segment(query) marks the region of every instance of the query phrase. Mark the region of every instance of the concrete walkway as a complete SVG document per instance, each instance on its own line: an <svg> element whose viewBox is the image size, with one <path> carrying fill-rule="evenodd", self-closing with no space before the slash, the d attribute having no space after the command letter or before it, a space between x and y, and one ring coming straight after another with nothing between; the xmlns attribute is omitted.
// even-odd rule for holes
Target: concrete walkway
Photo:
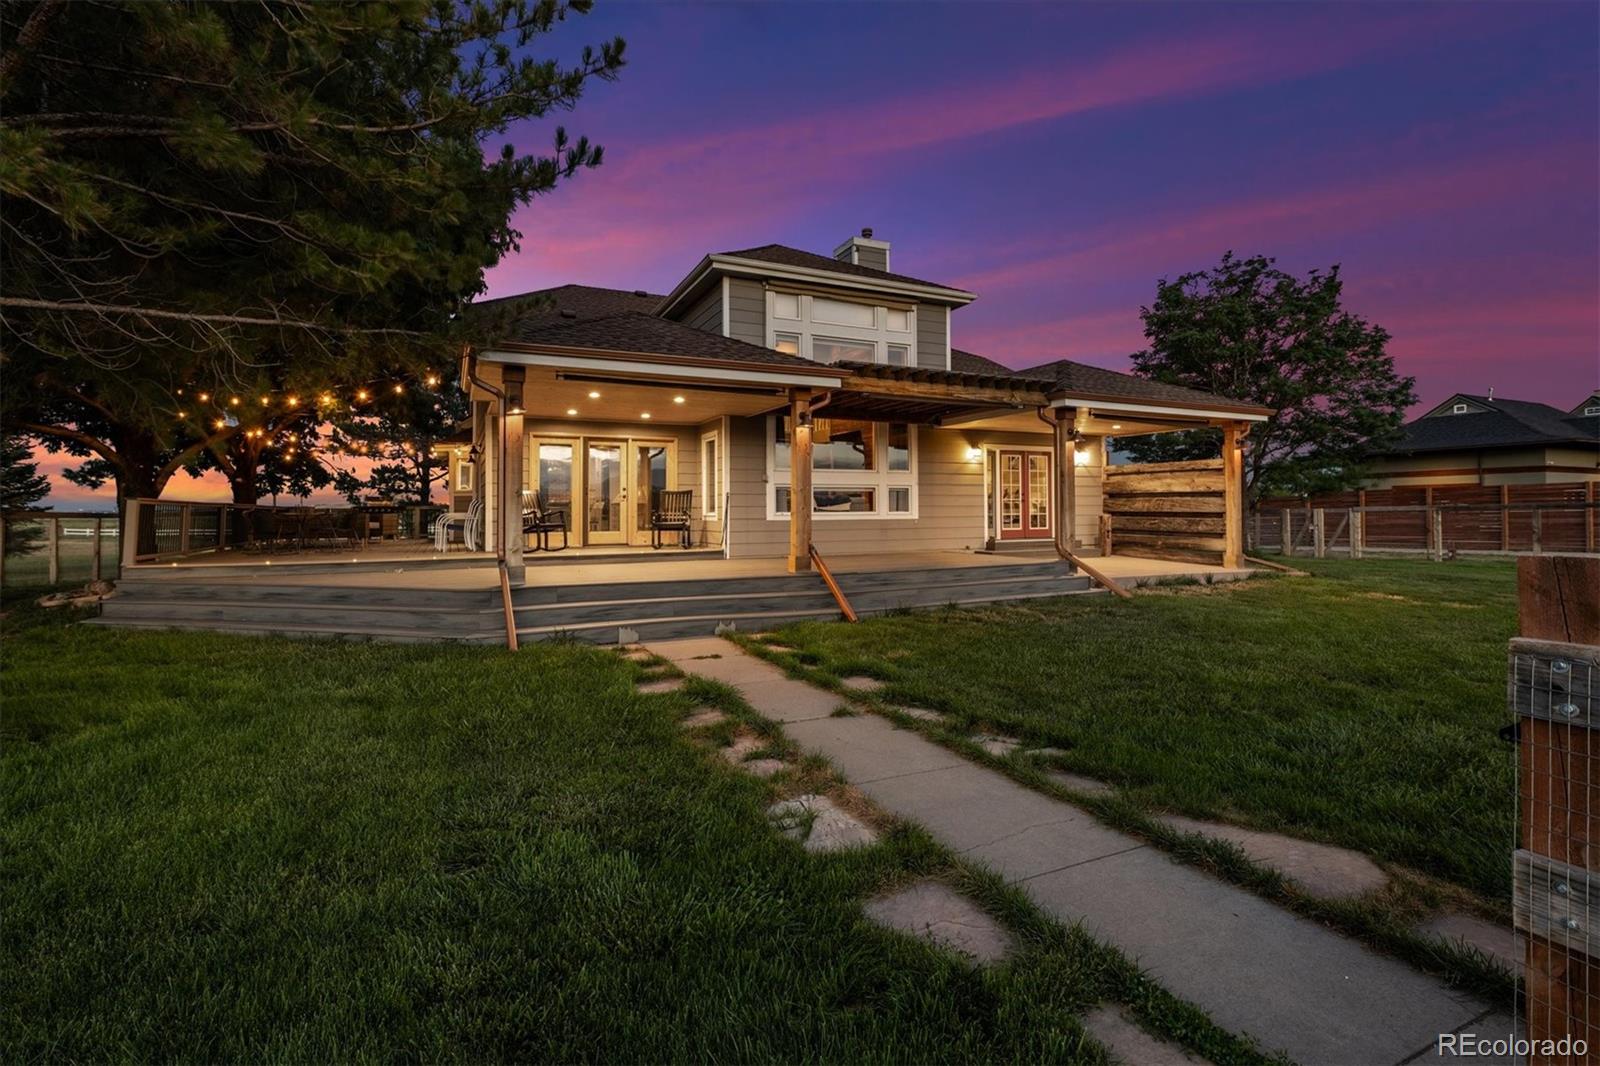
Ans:
<svg viewBox="0 0 1600 1066"><path fill-rule="evenodd" d="M1042 795L877 716L832 717L845 699L786 677L780 670L719 638L652 643L648 648L686 671L729 684L801 746L827 757L840 772L886 812L921 825L951 850L988 866L1022 888L1042 909L1124 952L1170 992L1203 1008L1215 1022L1305 1064L1398 1063L1432 1052L1439 1033L1510 1031L1509 1017L1401 963L1169 857L1135 837L1108 828L1075 806Z"/></svg>

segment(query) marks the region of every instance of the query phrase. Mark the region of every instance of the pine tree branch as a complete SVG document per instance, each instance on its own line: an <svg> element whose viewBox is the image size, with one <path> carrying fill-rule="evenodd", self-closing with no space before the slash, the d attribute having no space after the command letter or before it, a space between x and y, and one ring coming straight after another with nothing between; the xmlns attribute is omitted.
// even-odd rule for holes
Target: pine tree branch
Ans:
<svg viewBox="0 0 1600 1066"><path fill-rule="evenodd" d="M63 7L63 0L42 0L29 16L11 47L0 56L0 98L4 95L14 82L16 73L26 55L43 37L51 22Z"/></svg>
<svg viewBox="0 0 1600 1066"><path fill-rule="evenodd" d="M84 313L100 315L117 315L217 325L265 326L349 335L390 335L420 337L421 332L394 328L364 328L336 326L292 318L196 313L87 302L68 302L7 296L0 298L0 306L71 313Z"/></svg>

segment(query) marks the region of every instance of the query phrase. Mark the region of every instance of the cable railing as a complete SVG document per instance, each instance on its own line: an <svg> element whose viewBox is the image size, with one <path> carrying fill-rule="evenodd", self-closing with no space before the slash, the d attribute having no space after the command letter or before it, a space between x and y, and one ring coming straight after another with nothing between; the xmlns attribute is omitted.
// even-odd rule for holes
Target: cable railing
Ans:
<svg viewBox="0 0 1600 1066"><path fill-rule="evenodd" d="M361 548L382 540L418 540L430 535L434 521L447 510L441 505L404 505L373 503L345 507L287 506L207 501L136 499L128 504L135 545L132 560L137 563L159 562L224 551L271 552Z"/></svg>

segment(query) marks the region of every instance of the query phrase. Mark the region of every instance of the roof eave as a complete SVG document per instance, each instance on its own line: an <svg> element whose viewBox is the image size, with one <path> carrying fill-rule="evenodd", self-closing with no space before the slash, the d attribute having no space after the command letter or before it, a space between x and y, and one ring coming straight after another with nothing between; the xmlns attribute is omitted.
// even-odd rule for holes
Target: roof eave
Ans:
<svg viewBox="0 0 1600 1066"><path fill-rule="evenodd" d="M1256 405L1234 403L1220 398L1217 402L1162 399L1112 394L1091 393L1078 390L1057 389L1050 393L1050 407L1092 406L1115 407L1152 412L1187 414L1197 418L1212 416L1256 422L1266 421L1274 413L1272 409Z"/></svg>
<svg viewBox="0 0 1600 1066"><path fill-rule="evenodd" d="M528 363L527 359L496 359L499 354L560 359L589 359L635 364L642 368L650 366L727 371L776 377L801 379L826 387L835 387L850 376L849 372L824 364L745 361L576 346L539 344L520 342L501 342L486 349L478 356L485 362Z"/></svg>
<svg viewBox="0 0 1600 1066"><path fill-rule="evenodd" d="M734 275L773 278L824 285L838 289L866 292L886 292L953 306L964 306L978 298L975 293L937 285L920 285L896 280L871 278L805 267L799 267L719 254L706 256L666 297L655 313L664 317L690 298L707 278L718 272Z"/></svg>

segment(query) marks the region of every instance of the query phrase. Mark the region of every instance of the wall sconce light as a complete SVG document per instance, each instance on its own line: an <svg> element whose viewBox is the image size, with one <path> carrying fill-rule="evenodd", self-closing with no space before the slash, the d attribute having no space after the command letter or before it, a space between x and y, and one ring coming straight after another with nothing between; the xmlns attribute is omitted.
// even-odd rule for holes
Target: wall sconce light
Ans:
<svg viewBox="0 0 1600 1066"><path fill-rule="evenodd" d="M1090 453L1086 450L1080 448L1074 451L1074 465L1080 467L1089 465L1090 459Z"/></svg>
<svg viewBox="0 0 1600 1066"><path fill-rule="evenodd" d="M813 419L810 410L807 409L800 412L797 420L798 426L805 428L811 427Z"/></svg>
<svg viewBox="0 0 1600 1066"><path fill-rule="evenodd" d="M980 447L974 446L969 446L966 452L966 457L969 462L976 462L981 460L983 456L983 451Z"/></svg>

